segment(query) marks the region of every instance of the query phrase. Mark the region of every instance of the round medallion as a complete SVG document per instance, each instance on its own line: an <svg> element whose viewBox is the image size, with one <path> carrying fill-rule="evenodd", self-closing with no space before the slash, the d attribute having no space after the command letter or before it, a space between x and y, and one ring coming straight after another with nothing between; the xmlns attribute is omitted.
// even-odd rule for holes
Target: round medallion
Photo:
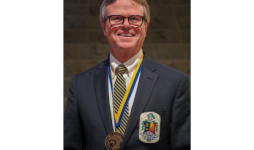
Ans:
<svg viewBox="0 0 254 150"><path fill-rule="evenodd" d="M108 135L107 136L105 140L105 146L107 149L108 150L116 150L120 149L120 146L122 142L123 136L121 133L117 132L112 132Z"/></svg>

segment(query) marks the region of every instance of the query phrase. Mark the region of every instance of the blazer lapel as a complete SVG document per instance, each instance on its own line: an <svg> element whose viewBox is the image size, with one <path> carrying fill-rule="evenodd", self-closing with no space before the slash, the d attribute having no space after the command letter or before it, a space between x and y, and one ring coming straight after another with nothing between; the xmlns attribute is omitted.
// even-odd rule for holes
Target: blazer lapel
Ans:
<svg viewBox="0 0 254 150"><path fill-rule="evenodd" d="M98 67L98 71L95 74L94 79L95 93L99 110L101 115L102 120L106 131L107 135L113 131L111 119L110 108L109 104L108 87L108 74L107 65L107 61L104 61L103 64Z"/></svg>
<svg viewBox="0 0 254 150"><path fill-rule="evenodd" d="M128 142L130 138L133 133L136 126L138 124L140 115L144 110L149 99L151 93L158 77L158 75L152 72L156 70L156 68L152 63L150 59L146 56L145 55L142 66L140 79L139 80L138 87L135 98L132 108L128 123L123 139L120 150L121 149L122 150Z"/></svg>

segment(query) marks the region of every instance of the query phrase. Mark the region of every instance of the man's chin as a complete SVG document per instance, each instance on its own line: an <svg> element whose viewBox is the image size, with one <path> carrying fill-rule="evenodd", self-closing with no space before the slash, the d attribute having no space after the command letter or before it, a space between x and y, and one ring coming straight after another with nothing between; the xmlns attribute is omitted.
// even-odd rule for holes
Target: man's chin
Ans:
<svg viewBox="0 0 254 150"><path fill-rule="evenodd" d="M130 50L136 48L133 46L119 46L119 49L126 50Z"/></svg>
<svg viewBox="0 0 254 150"><path fill-rule="evenodd" d="M121 49L132 49L136 47L136 44L130 43L125 43L127 42L123 43L119 43L117 46Z"/></svg>

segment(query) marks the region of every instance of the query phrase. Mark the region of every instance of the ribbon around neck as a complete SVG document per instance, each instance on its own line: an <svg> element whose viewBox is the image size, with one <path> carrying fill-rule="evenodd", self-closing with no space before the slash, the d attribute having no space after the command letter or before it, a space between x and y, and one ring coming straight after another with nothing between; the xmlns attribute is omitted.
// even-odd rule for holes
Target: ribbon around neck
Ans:
<svg viewBox="0 0 254 150"><path fill-rule="evenodd" d="M116 114L114 110L114 117L115 127L119 127L121 123L124 112L125 109L128 103L131 96L136 83L138 77L141 71L142 65L144 55L143 53L136 68L129 84L121 104L117 113ZM112 98L113 100L113 93L112 78L112 74L111 69L109 53L108 58L108 74L110 82L111 88Z"/></svg>

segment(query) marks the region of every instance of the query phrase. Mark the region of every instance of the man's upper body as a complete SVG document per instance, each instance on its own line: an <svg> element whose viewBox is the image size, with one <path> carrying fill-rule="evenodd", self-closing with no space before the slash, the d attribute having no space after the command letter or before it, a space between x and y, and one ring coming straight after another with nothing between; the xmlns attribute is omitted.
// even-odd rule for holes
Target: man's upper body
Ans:
<svg viewBox="0 0 254 150"><path fill-rule="evenodd" d="M128 124L124 134L121 149L134 150L153 150L157 149L166 150L185 150L190 149L190 84L189 77L184 74L152 60L147 56L145 55L142 65L141 74L138 85ZM98 150L105 149L105 139L107 135L114 131L113 128L109 101L108 82L108 59L98 65L84 72L74 76L71 82L68 100L65 110L65 127L64 143L66 150L70 149L81 150L86 147L90 150ZM139 130L140 115L145 112L154 112L160 115L161 119L160 126L160 134L159 141L155 143L144 143L139 140Z"/></svg>
<svg viewBox="0 0 254 150"><path fill-rule="evenodd" d="M64 150L71 150L100 150L105 149L105 139L110 133L115 132L115 120L112 103L112 94L114 85L117 75L115 69L117 65L122 64L126 65L127 70L123 76L127 82L126 83L127 88L134 77L136 76L137 80L133 88L134 89L129 101L129 116L128 123L123 136L120 149L133 150L147 150L151 149L174 150L190 150L190 83L189 76L152 60L142 51L142 46L146 36L146 32L150 21L149 13L149 8L145 0L104 0L101 6L100 21L103 31L109 42L110 48L110 54L109 59L82 73L75 75L71 81L68 100L66 105L64 117ZM147 119L142 119L141 115L148 112ZM157 142L152 142L155 138ZM136 74L140 68L139 74ZM154 139L149 139L150 136Z"/></svg>

